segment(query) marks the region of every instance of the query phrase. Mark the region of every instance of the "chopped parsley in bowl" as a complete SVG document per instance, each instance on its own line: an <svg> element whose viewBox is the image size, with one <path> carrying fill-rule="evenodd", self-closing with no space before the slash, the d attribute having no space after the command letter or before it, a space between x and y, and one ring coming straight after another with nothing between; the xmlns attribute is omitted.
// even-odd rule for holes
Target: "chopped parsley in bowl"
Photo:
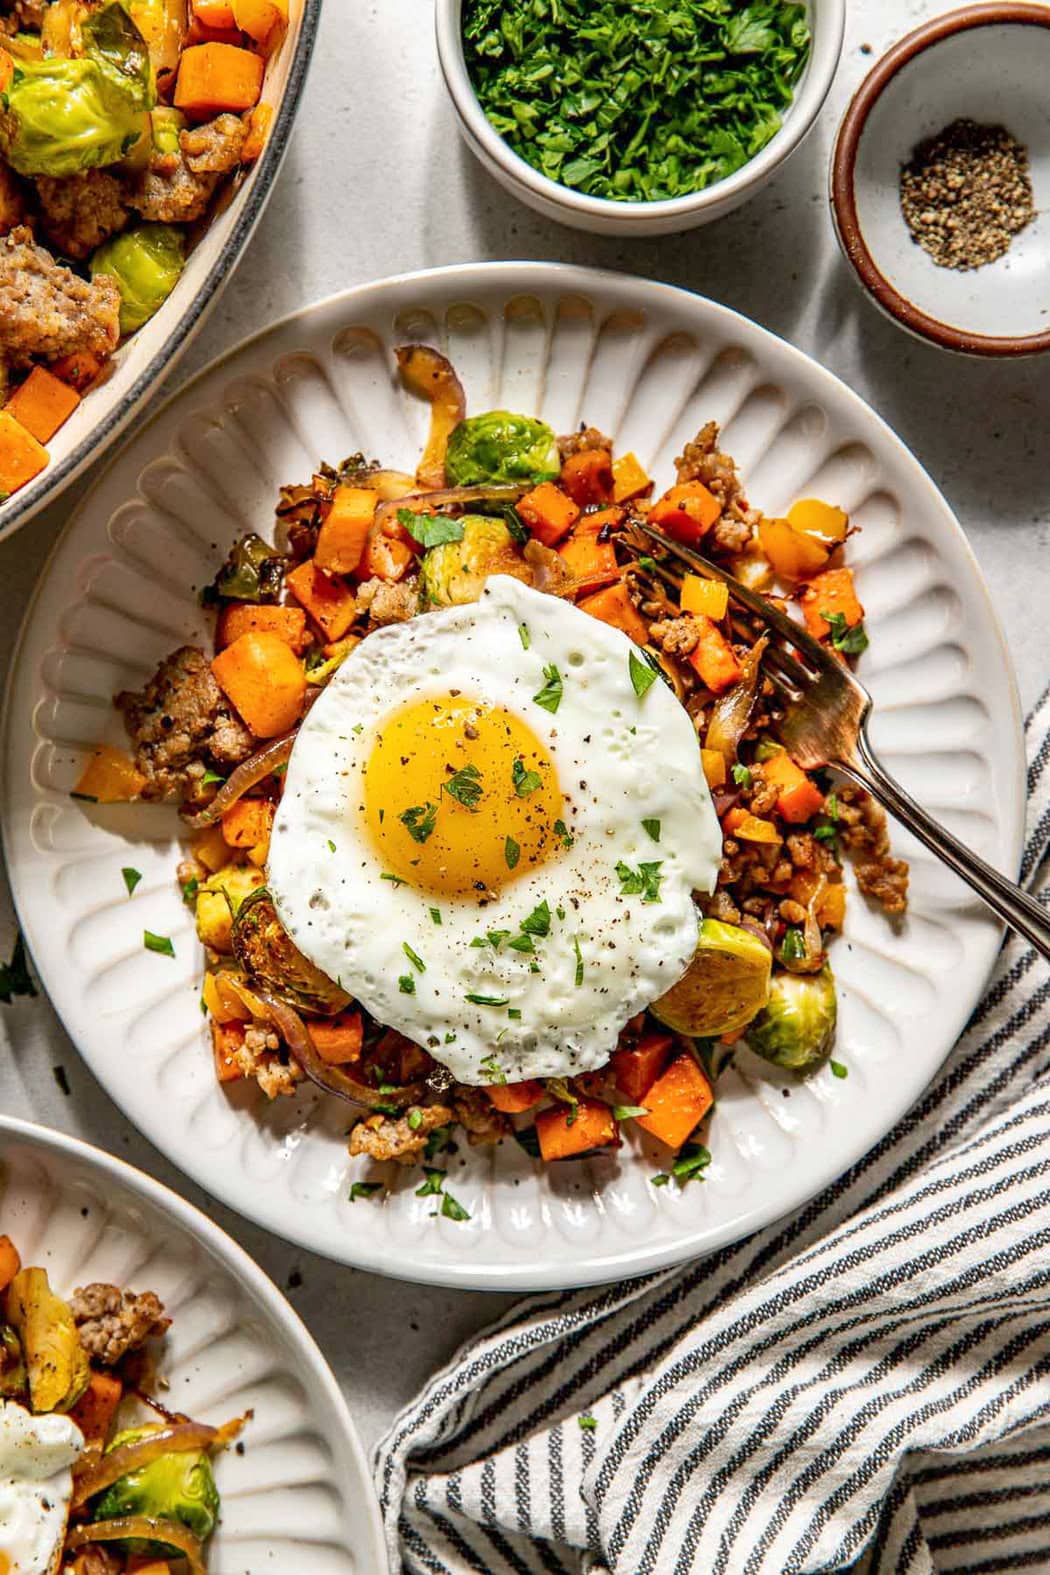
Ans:
<svg viewBox="0 0 1050 1575"><path fill-rule="evenodd" d="M655 233L688 227L735 206L797 145L814 120L831 82L841 45L844 0L563 0L438 0L438 38L443 68L469 144L493 173L541 212L593 229Z"/></svg>

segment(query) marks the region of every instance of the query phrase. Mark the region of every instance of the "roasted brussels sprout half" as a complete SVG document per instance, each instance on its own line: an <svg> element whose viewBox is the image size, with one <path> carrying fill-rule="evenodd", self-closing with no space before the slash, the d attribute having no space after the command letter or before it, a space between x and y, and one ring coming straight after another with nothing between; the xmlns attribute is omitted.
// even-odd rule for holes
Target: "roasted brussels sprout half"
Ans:
<svg viewBox="0 0 1050 1575"><path fill-rule="evenodd" d="M471 417L459 423L449 437L445 461L445 471L449 486L492 484L534 483L557 476L560 470L560 460L554 431L545 422L506 411L497 410Z"/></svg>
<svg viewBox="0 0 1050 1575"><path fill-rule="evenodd" d="M0 117L0 151L20 174L63 177L121 160L148 127L147 113L155 101L152 72L144 39L121 4L114 3L90 14L81 26L82 57L50 55L35 59L19 55L6 94L6 113Z"/></svg>
<svg viewBox="0 0 1050 1575"><path fill-rule="evenodd" d="M654 1015L671 1029L692 1037L712 1037L737 1032L749 1024L769 998L772 952L760 937L741 927L706 918L700 922L696 952L684 976L650 1008Z"/></svg>
<svg viewBox="0 0 1050 1575"><path fill-rule="evenodd" d="M302 954L280 922L269 891L262 887L242 902L233 923L232 943L235 955L255 986L276 996L299 1011L333 1017L346 1008L351 998Z"/></svg>
<svg viewBox="0 0 1050 1575"><path fill-rule="evenodd" d="M768 1004L748 1029L748 1042L757 1053L779 1067L797 1071L808 1071L825 1059L831 1050L837 1021L837 1001L834 979L830 967L826 967L817 975L777 974L773 981Z"/></svg>
<svg viewBox="0 0 1050 1575"><path fill-rule="evenodd" d="M197 888L195 910L197 934L202 944L221 954L229 954L233 948L232 935L233 921L243 902L263 885L265 878L261 870L251 865L229 865L212 875Z"/></svg>
<svg viewBox="0 0 1050 1575"><path fill-rule="evenodd" d="M136 1515L182 1523L202 1542L211 1535L219 1515L220 1501L209 1456L203 1451L186 1451L165 1454L120 1478L103 1492L92 1506L92 1518L96 1521ZM156 1540L129 1539L124 1545L131 1554L157 1554L162 1558L169 1545ZM135 1442L157 1429L155 1425L118 1432L106 1453L122 1445Z"/></svg>
<svg viewBox="0 0 1050 1575"><path fill-rule="evenodd" d="M466 515L456 522L462 529L462 538L431 548L422 560L421 579L421 595L430 605L459 605L477 601L488 576L501 573L529 582L531 574L505 520L481 515Z"/></svg>
<svg viewBox="0 0 1050 1575"><path fill-rule="evenodd" d="M14 1328L3 1324L0 1328L0 1397L7 1398L16 1397L24 1394L27 1387L28 1379L20 1342Z"/></svg>
<svg viewBox="0 0 1050 1575"><path fill-rule="evenodd" d="M67 1304L51 1290L46 1271L41 1268L25 1268L16 1273L7 1289L5 1301L5 1318L18 1336L27 1374L31 1409L38 1413L68 1410L80 1397L87 1385L89 1377L88 1357L82 1347L71 1311Z"/></svg>
<svg viewBox="0 0 1050 1575"><path fill-rule="evenodd" d="M215 579L214 590L219 598L254 603L271 603L277 601L282 586L286 559L256 533L249 533L235 543L225 563Z"/></svg>
<svg viewBox="0 0 1050 1575"><path fill-rule="evenodd" d="M170 225L149 223L114 236L95 251L89 264L93 278L101 274L113 276L121 292L120 327L122 335L128 335L140 327L156 313L175 287L185 263L185 242L181 231Z"/></svg>

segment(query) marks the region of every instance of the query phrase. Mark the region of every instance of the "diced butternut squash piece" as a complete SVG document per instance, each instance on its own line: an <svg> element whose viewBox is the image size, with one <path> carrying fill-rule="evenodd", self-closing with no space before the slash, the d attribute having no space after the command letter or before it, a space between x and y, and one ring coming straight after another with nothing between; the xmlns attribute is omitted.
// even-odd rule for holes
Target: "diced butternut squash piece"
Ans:
<svg viewBox="0 0 1050 1575"><path fill-rule="evenodd" d="M693 480L673 486L652 507L649 514L649 522L667 535L685 545L696 547L721 515L721 504L701 481Z"/></svg>
<svg viewBox="0 0 1050 1575"><path fill-rule="evenodd" d="M305 612L299 607L243 603L230 603L225 606L219 615L216 632L216 644L221 649L231 644L243 634L254 631L265 630L277 635L298 655L302 654L309 643Z"/></svg>
<svg viewBox="0 0 1050 1575"><path fill-rule="evenodd" d="M619 1145L619 1129L610 1107L602 1101L581 1098L575 1106L561 1103L554 1108L539 1112L536 1118L536 1127L541 1156L545 1162L578 1156L596 1149Z"/></svg>
<svg viewBox="0 0 1050 1575"><path fill-rule="evenodd" d="M274 115L273 106L267 103L259 103L251 112L248 122L248 130L241 152L241 163L248 164L253 162L261 156L268 138Z"/></svg>
<svg viewBox="0 0 1050 1575"><path fill-rule="evenodd" d="M254 52L225 43L206 43L188 47L181 55L174 99L175 106L192 117L211 118L224 111L238 113L253 108L259 99L265 68L263 58Z"/></svg>
<svg viewBox="0 0 1050 1575"><path fill-rule="evenodd" d="M76 389L79 393L83 393L99 374L106 363L106 359L88 351L80 351L71 353L52 362L49 369L54 376Z"/></svg>
<svg viewBox="0 0 1050 1575"><path fill-rule="evenodd" d="M635 1046L618 1050L613 1053L610 1063L614 1080L618 1089L634 1104L644 1103L647 1094L667 1065L674 1042L672 1034L653 1031L642 1035Z"/></svg>
<svg viewBox="0 0 1050 1575"><path fill-rule="evenodd" d="M649 637L647 625L635 607L623 583L619 582L603 589L595 594L583 598L578 604L580 609L621 630L639 645L647 645Z"/></svg>
<svg viewBox="0 0 1050 1575"><path fill-rule="evenodd" d="M246 1076L238 1060L238 1052L244 1047L245 1027L243 1023L231 1021L226 1023L211 1022L214 1063L217 1079L221 1084L241 1080Z"/></svg>
<svg viewBox="0 0 1050 1575"><path fill-rule="evenodd" d="M809 498L796 501L788 511L787 520L794 530L815 538L826 545L832 546L845 540L848 532L849 520L846 511L817 499Z"/></svg>
<svg viewBox="0 0 1050 1575"><path fill-rule="evenodd" d="M46 448L6 409L0 409L0 501L25 485L46 468L49 458Z"/></svg>
<svg viewBox="0 0 1050 1575"><path fill-rule="evenodd" d="M709 787L713 789L724 785L727 777L726 756L719 750L713 750L702 748L701 753L702 767Z"/></svg>
<svg viewBox="0 0 1050 1575"><path fill-rule="evenodd" d="M210 663L213 676L250 730L258 739L275 737L290 730L300 719L307 686L302 664L284 641L271 632L262 630L245 633L218 654Z"/></svg>
<svg viewBox="0 0 1050 1575"><path fill-rule="evenodd" d="M215 873L230 862L232 853L222 834L221 823L206 828L195 836L191 843L191 853L211 873Z"/></svg>
<svg viewBox="0 0 1050 1575"><path fill-rule="evenodd" d="M347 631L356 616L356 595L343 582L324 573L312 560L308 560L286 575L286 585L320 628L329 642L338 641Z"/></svg>
<svg viewBox="0 0 1050 1575"><path fill-rule="evenodd" d="M723 819L723 828L726 834L745 841L771 846L777 845L783 840L774 823L766 819L755 816L740 806L729 809Z"/></svg>
<svg viewBox="0 0 1050 1575"><path fill-rule="evenodd" d="M729 592L725 583L694 574L686 574L683 579L680 597L681 612L703 615L717 622L724 617L728 608Z"/></svg>
<svg viewBox="0 0 1050 1575"><path fill-rule="evenodd" d="M4 1291L21 1268L21 1261L20 1256L9 1236L3 1234L0 1238L0 1291Z"/></svg>
<svg viewBox="0 0 1050 1575"><path fill-rule="evenodd" d="M544 1086L540 1081L530 1079L521 1082L487 1086L485 1091L495 1109L505 1114L520 1114L534 1107L544 1096Z"/></svg>
<svg viewBox="0 0 1050 1575"><path fill-rule="evenodd" d="M394 582L401 579L415 560L415 551L396 533L405 529L395 522L394 532L373 533L369 538L357 570L357 578L362 581L373 578Z"/></svg>
<svg viewBox="0 0 1050 1575"><path fill-rule="evenodd" d="M613 477L611 455L605 448L579 451L565 460L560 476L561 486L581 508L603 504L611 501L613 493Z"/></svg>
<svg viewBox="0 0 1050 1575"><path fill-rule="evenodd" d="M41 366L36 366L8 399L4 409L42 444L47 444L80 403L80 396L75 389Z"/></svg>
<svg viewBox="0 0 1050 1575"><path fill-rule="evenodd" d="M828 885L817 904L817 920L822 927L840 930L845 920L846 906L846 889L842 882Z"/></svg>
<svg viewBox="0 0 1050 1575"><path fill-rule="evenodd" d="M183 44L189 47L217 44L238 48L244 47L244 36L238 28L223 28L209 27L195 16L191 16L189 28Z"/></svg>
<svg viewBox="0 0 1050 1575"><path fill-rule="evenodd" d="M740 665L732 648L720 629L711 619L702 615L693 615L698 631L698 643L688 660L706 687L718 695L736 682L741 676Z"/></svg>
<svg viewBox="0 0 1050 1575"><path fill-rule="evenodd" d="M221 823L224 840L235 848L252 848L269 836L276 808L271 800L241 798L222 817Z"/></svg>
<svg viewBox="0 0 1050 1575"><path fill-rule="evenodd" d="M146 784L146 778L137 769L128 755L108 745L97 746L73 790L76 797L104 804L129 802L137 798Z"/></svg>
<svg viewBox="0 0 1050 1575"><path fill-rule="evenodd" d="M779 751L763 763L761 768L764 779L778 787L776 807L782 819L792 824L802 824L821 811L824 805L824 796L813 782L785 751Z"/></svg>
<svg viewBox="0 0 1050 1575"><path fill-rule="evenodd" d="M828 548L821 541L794 528L786 519L763 519L759 522L759 539L764 553L779 580L793 583L819 572L827 562Z"/></svg>
<svg viewBox="0 0 1050 1575"><path fill-rule="evenodd" d="M522 498L517 506L519 515L529 528L533 537L548 547L555 547L576 523L580 516L580 506L557 485L548 481L540 484Z"/></svg>
<svg viewBox="0 0 1050 1575"><path fill-rule="evenodd" d="M231 0L191 0L192 17L208 28L218 30L237 30L237 25Z"/></svg>
<svg viewBox="0 0 1050 1575"><path fill-rule="evenodd" d="M287 0L232 0L232 9L236 26L246 33L269 54L282 36L288 20L288 9Z"/></svg>
<svg viewBox="0 0 1050 1575"><path fill-rule="evenodd" d="M850 568L839 568L825 571L814 578L802 591L801 602L807 628L816 639L823 639L832 631L826 615L841 614L847 627L854 627L864 620L864 610L855 592L853 572Z"/></svg>
<svg viewBox="0 0 1050 1575"><path fill-rule="evenodd" d="M613 577L619 573L612 533L622 522L622 510L615 508L601 510L582 516L574 526L568 538L558 550L569 572L577 579Z"/></svg>
<svg viewBox="0 0 1050 1575"><path fill-rule="evenodd" d="M347 574L357 570L363 556L379 499L378 492L370 488L340 485L336 489L328 512L321 526L315 551L315 560L319 568L331 573Z"/></svg>
<svg viewBox="0 0 1050 1575"><path fill-rule="evenodd" d="M677 1150L686 1142L713 1104L713 1092L706 1077L691 1054L683 1053L677 1057L649 1089L645 1097L649 1115L637 1118L638 1125L672 1149Z"/></svg>
<svg viewBox="0 0 1050 1575"><path fill-rule="evenodd" d="M612 468L613 487L612 495L614 503L623 503L641 496L653 486L651 480L633 452L629 452L613 461Z"/></svg>
<svg viewBox="0 0 1050 1575"><path fill-rule="evenodd" d="M68 1413L69 1417L81 1431L87 1443L104 1444L108 1439L123 1392L122 1380L113 1373L92 1370L85 1390Z"/></svg>
<svg viewBox="0 0 1050 1575"><path fill-rule="evenodd" d="M332 1019L312 1021L307 1024L311 1039L320 1058L328 1064L343 1065L356 1061L360 1058L363 1044L363 1024L361 1014L358 1010L349 1010Z"/></svg>

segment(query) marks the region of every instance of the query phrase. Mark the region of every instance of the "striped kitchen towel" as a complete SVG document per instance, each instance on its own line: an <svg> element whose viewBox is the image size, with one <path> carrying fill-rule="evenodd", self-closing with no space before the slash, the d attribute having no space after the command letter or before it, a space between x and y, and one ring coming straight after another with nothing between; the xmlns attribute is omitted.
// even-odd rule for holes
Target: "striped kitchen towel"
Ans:
<svg viewBox="0 0 1050 1575"><path fill-rule="evenodd" d="M461 1351L398 1420L376 1453L376 1476L394 1571L497 1575L587 1571L595 1575L769 1575L852 1569L875 1575L1050 1569L1050 975L1032 949L1010 938L988 991L951 1058L916 1107L842 1178L793 1217L696 1263L602 1290L532 1297ZM1028 721L1030 822L1023 877L1034 883L1050 846L1050 690Z"/></svg>

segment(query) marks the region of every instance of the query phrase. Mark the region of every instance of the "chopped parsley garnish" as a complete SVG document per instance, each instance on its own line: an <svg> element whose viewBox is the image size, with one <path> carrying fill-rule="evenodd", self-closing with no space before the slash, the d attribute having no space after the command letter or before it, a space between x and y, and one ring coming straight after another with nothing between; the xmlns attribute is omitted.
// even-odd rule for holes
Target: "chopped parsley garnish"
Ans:
<svg viewBox="0 0 1050 1575"><path fill-rule="evenodd" d="M513 939L510 943L510 948L517 952L525 954L534 954L535 948L531 934L523 932Z"/></svg>
<svg viewBox="0 0 1050 1575"><path fill-rule="evenodd" d="M424 1151L424 1159L432 1159L437 1154L449 1146L452 1128L449 1124L432 1129L427 1135L426 1144Z"/></svg>
<svg viewBox="0 0 1050 1575"><path fill-rule="evenodd" d="M597 1419L590 1415L580 1415L578 1418L578 1424L582 1431L592 1431L596 1429L597 1425Z"/></svg>
<svg viewBox="0 0 1050 1575"><path fill-rule="evenodd" d="M128 896L131 896L142 878L141 872L132 867L123 867L122 874Z"/></svg>
<svg viewBox="0 0 1050 1575"><path fill-rule="evenodd" d="M734 783L738 786L744 788L749 788L752 783L752 774L749 768L741 763L737 763L732 768L731 774Z"/></svg>
<svg viewBox="0 0 1050 1575"><path fill-rule="evenodd" d="M629 672L633 688L638 698L643 698L655 682L658 675L656 670L647 662L640 660L633 649L629 654Z"/></svg>
<svg viewBox="0 0 1050 1575"><path fill-rule="evenodd" d="M415 952L408 942L402 942L402 949L404 954L418 971L421 973L426 971L426 965L419 955Z"/></svg>
<svg viewBox="0 0 1050 1575"><path fill-rule="evenodd" d="M805 958L807 954L803 932L800 928L792 926L786 930L781 944L781 954L787 960L800 960Z"/></svg>
<svg viewBox="0 0 1050 1575"><path fill-rule="evenodd" d="M175 950L171 938L158 935L145 929L143 933L143 943L146 950L174 958Z"/></svg>
<svg viewBox="0 0 1050 1575"><path fill-rule="evenodd" d="M482 795L481 774L473 764L468 764L451 774L442 785L442 791L470 810L475 809Z"/></svg>
<svg viewBox="0 0 1050 1575"><path fill-rule="evenodd" d="M549 905L545 899L520 923L520 929L527 934L542 937L547 936L550 929L551 917Z"/></svg>
<svg viewBox="0 0 1050 1575"><path fill-rule="evenodd" d="M563 695L563 682L558 667L554 664L544 665L543 674L546 683L532 698L535 703L553 714L557 712Z"/></svg>
<svg viewBox="0 0 1050 1575"><path fill-rule="evenodd" d="M534 792L542 786L542 780L539 773L526 768L523 759L519 756L514 759L512 767L512 779L517 797L525 797Z"/></svg>
<svg viewBox="0 0 1050 1575"><path fill-rule="evenodd" d="M575 960L575 969L574 982L576 987L582 986L584 978L584 965L578 936L574 936L573 941Z"/></svg>
<svg viewBox="0 0 1050 1575"><path fill-rule="evenodd" d="M661 834L661 821L657 818L644 818L641 823L643 828L654 842L659 842Z"/></svg>
<svg viewBox="0 0 1050 1575"><path fill-rule="evenodd" d="M572 835L569 831L563 819L560 818L555 821L553 828L554 833L562 842L567 849L573 845L574 839Z"/></svg>
<svg viewBox="0 0 1050 1575"><path fill-rule="evenodd" d="M410 974L398 976L399 992L408 995L414 995L416 991L415 977Z"/></svg>
<svg viewBox="0 0 1050 1575"><path fill-rule="evenodd" d="M183 902L188 906L194 906L200 885L199 879L195 876L191 876L188 880L181 885L181 891Z"/></svg>
<svg viewBox="0 0 1050 1575"><path fill-rule="evenodd" d="M832 1075L838 1079L844 1079L848 1077L848 1068L843 1064L833 1059L829 1063Z"/></svg>
<svg viewBox="0 0 1050 1575"><path fill-rule="evenodd" d="M841 612L828 612L821 610L820 616L829 624L831 644L837 650L846 655L859 655L868 648L869 640L862 621L850 627L847 622L845 614Z"/></svg>
<svg viewBox="0 0 1050 1575"><path fill-rule="evenodd" d="M437 806L430 801L423 805L411 806L398 817L413 839L420 844L424 844L433 832L436 822Z"/></svg>
<svg viewBox="0 0 1050 1575"><path fill-rule="evenodd" d="M478 1006L501 1007L509 1005L509 997L503 996L492 996L474 992L467 992L465 998L469 1002Z"/></svg>
<svg viewBox="0 0 1050 1575"><path fill-rule="evenodd" d="M366 1198L384 1190L382 1182L355 1181L351 1185L349 1196L349 1201L354 1202L361 1198Z"/></svg>
<svg viewBox="0 0 1050 1575"><path fill-rule="evenodd" d="M442 1194L441 1215L456 1222L462 1222L471 1219L469 1212L447 1191Z"/></svg>
<svg viewBox="0 0 1050 1575"><path fill-rule="evenodd" d="M406 883L405 879L389 872L384 872L380 876L381 880L389 882L397 887Z"/></svg>
<svg viewBox="0 0 1050 1575"><path fill-rule="evenodd" d="M520 846L513 838L508 835L505 841L505 861L509 870L514 870L518 865L520 858Z"/></svg>
<svg viewBox="0 0 1050 1575"><path fill-rule="evenodd" d="M520 1020L522 1016L521 1009L510 1007L508 1010L508 1018L512 1020Z"/></svg>
<svg viewBox="0 0 1050 1575"><path fill-rule="evenodd" d="M421 1109L414 1108L408 1111L406 1119L409 1129L416 1132L422 1124L423 1117Z"/></svg>
<svg viewBox="0 0 1050 1575"><path fill-rule="evenodd" d="M693 1179L704 1180L702 1173L711 1163L712 1157L706 1146L696 1143L688 1143L683 1147L678 1158L668 1173L659 1173L651 1178L651 1184L658 1186L667 1185L672 1179L681 1187Z"/></svg>
<svg viewBox="0 0 1050 1575"><path fill-rule="evenodd" d="M336 845L333 840L329 839L327 842L327 846L330 852L335 853L336 849Z"/></svg>
<svg viewBox="0 0 1050 1575"><path fill-rule="evenodd" d="M397 511L398 521L418 543L426 549L445 544L462 541L464 534L463 521L445 516L421 513L405 508Z"/></svg>
<svg viewBox="0 0 1050 1575"><path fill-rule="evenodd" d="M531 644L531 638L530 633L526 624L523 623L519 625L519 635L523 649L528 650Z"/></svg>
<svg viewBox="0 0 1050 1575"><path fill-rule="evenodd" d="M76 801L96 804L100 801L96 795L85 794L73 791L69 794L70 798Z"/></svg>
<svg viewBox="0 0 1050 1575"><path fill-rule="evenodd" d="M480 1067L490 1079L492 1084L506 1085L507 1078L494 1055L490 1054L479 1062Z"/></svg>
<svg viewBox="0 0 1050 1575"><path fill-rule="evenodd" d="M16 936L10 961L0 965L0 1003L7 1005L16 997L35 997L37 993L28 969L25 943L22 935L19 931Z"/></svg>
<svg viewBox="0 0 1050 1575"><path fill-rule="evenodd" d="M207 768L201 780L201 784L205 786L210 785L224 783L226 778L213 770Z"/></svg>
<svg viewBox="0 0 1050 1575"><path fill-rule="evenodd" d="M424 1166L424 1180L415 1192L416 1197L435 1196L442 1194L446 1174L444 1170Z"/></svg>
<svg viewBox="0 0 1050 1575"><path fill-rule="evenodd" d="M647 1115L649 1112L647 1108L639 1105L614 1105L611 1110L616 1121L622 1121Z"/></svg>
<svg viewBox="0 0 1050 1575"><path fill-rule="evenodd" d="M647 862L640 862L636 870L632 868L621 860L615 868L621 883L621 894L625 896L641 895L644 903L657 903L661 901L660 888L663 878L661 873L663 861Z"/></svg>
<svg viewBox="0 0 1050 1575"><path fill-rule="evenodd" d="M429 910L430 916L433 923L438 926L442 926L442 916L439 908L435 907L430 907Z"/></svg>
<svg viewBox="0 0 1050 1575"><path fill-rule="evenodd" d="M589 196L618 201L650 202L685 196L715 184L745 165L777 133L809 54L810 34L804 5L782 0L733 1L683 0L640 8L612 0L565 0L537 5L528 0L466 0L461 16L466 67L484 115L510 148L547 178Z"/></svg>

